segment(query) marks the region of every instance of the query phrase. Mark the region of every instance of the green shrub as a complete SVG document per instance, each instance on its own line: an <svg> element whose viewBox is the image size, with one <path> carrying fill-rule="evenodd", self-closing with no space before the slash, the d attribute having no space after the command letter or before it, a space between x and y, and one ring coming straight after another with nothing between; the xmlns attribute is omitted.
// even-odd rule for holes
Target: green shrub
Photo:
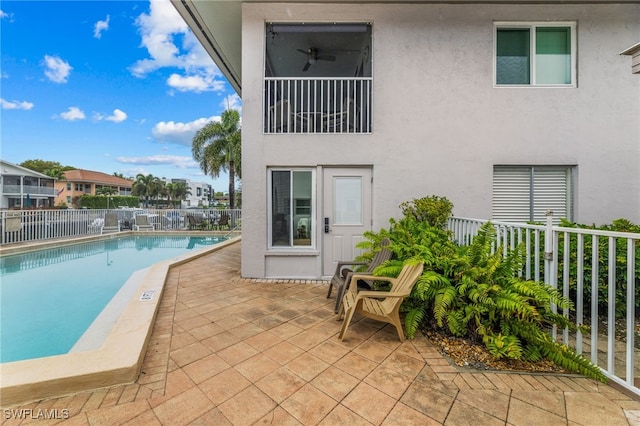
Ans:
<svg viewBox="0 0 640 426"><path fill-rule="evenodd" d="M615 238L615 256L616 260L615 279L615 309L616 317L620 318L626 316L627 284L627 246L626 239ZM597 289L598 307L600 312L608 312L609 272L608 258L609 254L609 243L608 238L599 237L598 242L598 266ZM579 260L583 263L583 284L584 300L588 302L591 298L593 272L592 265L593 244L591 236L585 236L583 240L583 259ZM592 225L581 225L562 220L560 225L564 227L622 232L640 233L640 227L625 219L616 219L609 225L598 226ZM577 291L577 238L574 234L569 241L570 246L569 267L569 285L571 297L575 304ZM636 241L634 278L635 282L635 296L634 300L635 310L634 316L640 311L640 241ZM559 267L558 276L562 278L564 271L564 234L559 235L558 257ZM589 314L591 310L591 303L585 303L585 314Z"/></svg>
<svg viewBox="0 0 640 426"><path fill-rule="evenodd" d="M94 209L119 208L120 207L139 207L140 201L138 197L134 196L108 196L110 197L99 195L84 195L79 197L77 201L79 207Z"/></svg>
<svg viewBox="0 0 640 426"><path fill-rule="evenodd" d="M433 195L410 201L401 203L400 207L405 217L412 217L416 220L422 222L426 222L434 227L445 228L448 220L452 213L453 205L447 198Z"/></svg>
<svg viewBox="0 0 640 426"><path fill-rule="evenodd" d="M508 358L535 361L546 358L567 369L601 380L606 380L599 368L567 346L554 342L549 333L550 327L577 329L565 317L552 311L552 303L561 308L572 308L572 303L557 290L540 282L522 279L518 274L522 269L525 252L523 245L514 250L492 249L495 239L495 229L491 223L485 224L470 246L460 247L453 243L442 226L443 216L439 219L423 220L421 212L429 210L428 204L414 201L400 205L406 215L400 220L391 219L389 229L366 233L367 240L360 247L372 247L385 237L390 239L393 258L374 270L375 275L396 276L405 260L416 259L424 263L425 269L409 297L403 302L402 309L405 314L405 330L411 339L420 328L429 324L444 333L467 337L486 346L495 358ZM420 200L444 200L439 197L428 197Z"/></svg>

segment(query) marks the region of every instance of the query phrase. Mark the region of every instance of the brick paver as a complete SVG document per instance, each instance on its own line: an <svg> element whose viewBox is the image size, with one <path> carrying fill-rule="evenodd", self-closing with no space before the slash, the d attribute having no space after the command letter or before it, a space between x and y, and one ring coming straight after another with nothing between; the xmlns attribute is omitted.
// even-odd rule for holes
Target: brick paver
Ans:
<svg viewBox="0 0 640 426"><path fill-rule="evenodd" d="M136 383L35 402L17 408L68 410L70 418L65 423L83 425L184 425L318 424L327 425L356 424L390 425L407 424L560 425L640 424L640 402L611 387L583 377L478 371L453 366L422 336L400 344L393 328L367 319L355 319L342 343L337 338L340 325L333 312L335 300L326 298L327 283L323 281L248 279L240 278L240 242L221 250L172 269L168 279L141 373ZM15 419L2 419L3 424L21 424Z"/></svg>

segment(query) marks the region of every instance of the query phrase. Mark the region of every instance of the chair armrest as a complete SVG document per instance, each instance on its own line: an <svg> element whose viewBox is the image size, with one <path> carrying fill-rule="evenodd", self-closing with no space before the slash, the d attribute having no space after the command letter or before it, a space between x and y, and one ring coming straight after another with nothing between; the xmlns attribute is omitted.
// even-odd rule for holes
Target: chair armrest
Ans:
<svg viewBox="0 0 640 426"><path fill-rule="evenodd" d="M339 261L336 268L335 275L339 275L342 268L342 267L346 266L361 265L368 265L368 262L364 262L344 261Z"/></svg>
<svg viewBox="0 0 640 426"><path fill-rule="evenodd" d="M357 293L356 301L366 298L384 299L385 298L403 298L408 297L409 293L402 292L402 293L398 292L378 291L362 291Z"/></svg>
<svg viewBox="0 0 640 426"><path fill-rule="evenodd" d="M369 272L359 272L356 274L352 272L349 272L345 278L345 285L349 287L350 288L352 280L353 275L358 275L359 278L356 278L353 282L356 287L357 287L357 283L358 279L362 279L362 277L369 277L369 278L373 276L373 274Z"/></svg>
<svg viewBox="0 0 640 426"><path fill-rule="evenodd" d="M388 282L394 285L397 279L397 278L388 277L382 276L375 276L369 273L359 273L355 274L350 274L350 283L349 290L352 291L357 292L357 282L359 279L370 280L372 279L376 281L383 281Z"/></svg>
<svg viewBox="0 0 640 426"><path fill-rule="evenodd" d="M359 291L356 300L363 299L371 298L376 299L383 299L389 297L406 297L409 295L400 293L395 293L391 291L376 291L367 290L363 291Z"/></svg>

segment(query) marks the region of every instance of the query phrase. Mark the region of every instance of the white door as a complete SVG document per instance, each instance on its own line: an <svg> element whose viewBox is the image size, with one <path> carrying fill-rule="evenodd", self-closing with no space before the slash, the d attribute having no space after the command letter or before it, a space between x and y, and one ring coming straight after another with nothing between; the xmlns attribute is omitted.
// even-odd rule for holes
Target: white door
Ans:
<svg viewBox="0 0 640 426"><path fill-rule="evenodd" d="M352 260L362 252L354 246L363 239L363 232L371 230L372 220L372 190L372 168L325 168L323 172L323 186L324 190L323 205L323 216L320 225L323 238L323 276L333 276L337 262L345 260Z"/></svg>

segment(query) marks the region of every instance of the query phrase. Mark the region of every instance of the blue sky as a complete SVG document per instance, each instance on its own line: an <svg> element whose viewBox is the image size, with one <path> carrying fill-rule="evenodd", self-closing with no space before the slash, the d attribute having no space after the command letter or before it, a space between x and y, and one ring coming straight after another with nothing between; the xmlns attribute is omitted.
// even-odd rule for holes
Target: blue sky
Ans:
<svg viewBox="0 0 640 426"><path fill-rule="evenodd" d="M182 178L213 184L215 191L226 191L228 184L227 174L215 180L203 174L191 156L191 141L196 131L209 121L218 119L227 106L242 110L239 98L168 0L134 1L4 1L0 2L1 48L0 93L1 158L16 165L28 159L43 159L84 169L135 176L140 173L169 178Z"/></svg>

